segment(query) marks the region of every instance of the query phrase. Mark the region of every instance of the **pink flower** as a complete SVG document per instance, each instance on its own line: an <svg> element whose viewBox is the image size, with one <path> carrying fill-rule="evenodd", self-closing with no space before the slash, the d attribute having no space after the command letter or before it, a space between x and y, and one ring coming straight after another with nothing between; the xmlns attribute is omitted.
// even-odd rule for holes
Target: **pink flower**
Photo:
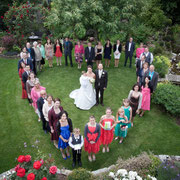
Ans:
<svg viewBox="0 0 180 180"><path fill-rule="evenodd" d="M25 160L25 156L24 155L20 155L17 160L18 162L23 163ZM9 31L8 33L10 33Z"/></svg>
<svg viewBox="0 0 180 180"><path fill-rule="evenodd" d="M48 178L44 177L40 180L48 180L46 179Z"/></svg>
<svg viewBox="0 0 180 180"><path fill-rule="evenodd" d="M2 19L5 17L1 16L1 20Z"/></svg>
<svg viewBox="0 0 180 180"><path fill-rule="evenodd" d="M42 165L44 164L44 160L42 159L40 159L41 166Z"/></svg>
<svg viewBox="0 0 180 180"><path fill-rule="evenodd" d="M34 161L33 168L38 170L39 168L40 170L41 165L40 161L36 161L35 163Z"/></svg>
<svg viewBox="0 0 180 180"><path fill-rule="evenodd" d="M18 169L19 170L21 168L19 164L15 167L15 168L16 173Z"/></svg>
<svg viewBox="0 0 180 180"><path fill-rule="evenodd" d="M49 169L49 173L54 174L56 174L57 170L57 167L55 166L51 166Z"/></svg>
<svg viewBox="0 0 180 180"><path fill-rule="evenodd" d="M22 177L26 176L25 175L25 169L23 168L21 168L17 170L17 176Z"/></svg>
<svg viewBox="0 0 180 180"><path fill-rule="evenodd" d="M33 173L31 173L27 175L27 180L35 180L35 174Z"/></svg>

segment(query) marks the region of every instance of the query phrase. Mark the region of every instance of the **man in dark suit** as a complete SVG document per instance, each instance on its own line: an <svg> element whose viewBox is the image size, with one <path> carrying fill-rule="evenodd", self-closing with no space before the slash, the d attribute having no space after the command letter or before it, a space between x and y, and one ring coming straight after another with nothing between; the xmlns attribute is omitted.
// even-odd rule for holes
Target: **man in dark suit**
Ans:
<svg viewBox="0 0 180 180"><path fill-rule="evenodd" d="M25 90L26 88L26 82L28 79L28 77L30 73L30 67L31 66L27 65L25 66L25 70L23 74L22 75L22 80L24 84Z"/></svg>
<svg viewBox="0 0 180 180"><path fill-rule="evenodd" d="M21 62L24 62L25 65L29 65L31 70L33 70L33 65L31 59L29 59L27 53L23 53L23 55L22 53L23 59L19 60L18 65L18 73L20 68Z"/></svg>
<svg viewBox="0 0 180 180"><path fill-rule="evenodd" d="M88 65L92 66L93 69L93 63L95 59L95 51L91 44L91 42L88 42L88 47L85 48L85 60L87 63L87 67Z"/></svg>
<svg viewBox="0 0 180 180"><path fill-rule="evenodd" d="M72 58L72 53L73 45L71 41L70 42L68 37L66 37L64 43L64 47L65 61L65 65L68 66L67 56L69 56L69 60L70 60L71 67L73 67Z"/></svg>
<svg viewBox="0 0 180 180"><path fill-rule="evenodd" d="M46 98L46 94L47 95L45 90L41 90L40 93L41 97L39 98L38 99L36 103L37 103L37 107L40 114L41 119L44 132L47 133L47 125L46 124L47 122L44 117L42 110L44 102Z"/></svg>
<svg viewBox="0 0 180 180"><path fill-rule="evenodd" d="M130 63L129 67L131 68L132 63L132 59L135 48L135 42L134 44L133 39L131 36L128 42L126 42L125 49L125 61L124 66L126 66L128 58L130 59Z"/></svg>
<svg viewBox="0 0 180 180"><path fill-rule="evenodd" d="M150 70L145 73L145 77L148 77L149 75L150 79L150 86L152 87L152 91L153 93L156 89L158 81L159 75L158 73L154 71L155 67L154 69L154 65L150 65L149 69Z"/></svg>
<svg viewBox="0 0 180 180"><path fill-rule="evenodd" d="M95 82L96 98L96 105L100 104L99 103L99 91L100 93L100 103L103 107L104 106L103 102L103 98L104 90L107 88L108 76L107 72L103 70L103 66L104 65L100 64L99 63L98 68L99 69L95 70L95 77L96 75Z"/></svg>
<svg viewBox="0 0 180 180"><path fill-rule="evenodd" d="M145 59L146 57L144 55L140 57L142 58L138 60L136 64L136 75L139 76L143 67L144 62L145 64Z"/></svg>
<svg viewBox="0 0 180 180"><path fill-rule="evenodd" d="M146 47L144 52L140 55L140 59L143 54L145 56L145 60L149 65L149 67L151 63L152 65L153 59L153 54L149 52L149 48L147 47Z"/></svg>
<svg viewBox="0 0 180 180"><path fill-rule="evenodd" d="M35 54L34 50L31 46L29 42L27 42L26 45L26 50L29 52L31 61L32 61L33 67L33 69L30 69L36 74L37 74L36 70L35 61Z"/></svg>

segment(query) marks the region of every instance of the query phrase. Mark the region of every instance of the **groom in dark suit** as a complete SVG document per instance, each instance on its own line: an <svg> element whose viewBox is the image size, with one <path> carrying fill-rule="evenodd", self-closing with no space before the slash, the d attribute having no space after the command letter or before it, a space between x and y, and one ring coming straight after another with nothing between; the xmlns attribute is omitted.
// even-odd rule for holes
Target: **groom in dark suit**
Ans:
<svg viewBox="0 0 180 180"><path fill-rule="evenodd" d="M100 64L99 63L98 68L99 69L95 70L95 77L96 75L95 82L96 98L96 107L99 103L99 91L100 93L100 103L103 107L104 106L103 102L103 98L104 90L107 88L108 76L107 72L103 70L103 66L104 65Z"/></svg>

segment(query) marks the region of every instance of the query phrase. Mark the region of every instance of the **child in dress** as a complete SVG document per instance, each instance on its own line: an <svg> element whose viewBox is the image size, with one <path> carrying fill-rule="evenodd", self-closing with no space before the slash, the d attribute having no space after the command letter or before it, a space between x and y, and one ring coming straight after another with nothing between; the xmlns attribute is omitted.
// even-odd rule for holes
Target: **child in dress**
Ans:
<svg viewBox="0 0 180 180"><path fill-rule="evenodd" d="M129 99L123 99L123 104L122 108L124 109L125 115L128 119L128 124L127 125L129 129L131 126L132 113L132 109L129 104Z"/></svg>
<svg viewBox="0 0 180 180"><path fill-rule="evenodd" d="M123 108L119 108L116 116L116 124L117 122L115 129L115 135L118 136L114 139L117 140L120 136L120 142L119 140L120 145L122 143L124 138L127 136L127 132L128 126L127 127L128 119L126 115L125 117L125 113Z"/></svg>
<svg viewBox="0 0 180 180"><path fill-rule="evenodd" d="M73 168L75 167L76 163L76 155L77 157L78 164L81 168L82 165L81 160L81 155L82 147L84 144L83 136L81 135L80 134L80 130L79 128L76 128L75 127L74 132L70 138L69 141L69 145L72 149L73 159L73 165L72 163Z"/></svg>
<svg viewBox="0 0 180 180"><path fill-rule="evenodd" d="M112 142L114 134L114 128L116 124L115 121L115 117L112 115L112 111L110 107L106 108L106 114L102 116L100 121L99 123L101 127L101 135L100 140L101 138L101 144L102 142L103 146L102 152L104 153L106 152L104 151L109 152L109 144Z"/></svg>

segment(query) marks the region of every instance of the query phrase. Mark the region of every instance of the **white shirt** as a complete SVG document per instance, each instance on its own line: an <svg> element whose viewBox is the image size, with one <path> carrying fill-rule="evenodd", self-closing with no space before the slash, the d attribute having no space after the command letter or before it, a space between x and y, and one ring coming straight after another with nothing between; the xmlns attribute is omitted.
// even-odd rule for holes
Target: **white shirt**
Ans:
<svg viewBox="0 0 180 180"><path fill-rule="evenodd" d="M91 52L91 47L89 47L89 52Z"/></svg>
<svg viewBox="0 0 180 180"><path fill-rule="evenodd" d="M129 41L129 46L128 51L130 51L132 43L130 42Z"/></svg>
<svg viewBox="0 0 180 180"><path fill-rule="evenodd" d="M147 57L149 54L149 52L146 53L145 51L143 55L143 53L141 53L140 58L140 60L142 56L145 55ZM151 55L150 60L151 58L150 64L152 64L153 60L153 54L151 52Z"/></svg>
<svg viewBox="0 0 180 180"><path fill-rule="evenodd" d="M102 70L98 70L99 78L101 78L103 70L102 68Z"/></svg>
<svg viewBox="0 0 180 180"><path fill-rule="evenodd" d="M84 144L84 140L82 135L81 134L81 144L79 146L79 151L81 149ZM72 137L70 136L69 142L69 146L74 149L75 147L76 146L72 144ZM74 136L75 140L79 141L78 140L80 137L78 135L77 138L74 134Z"/></svg>

